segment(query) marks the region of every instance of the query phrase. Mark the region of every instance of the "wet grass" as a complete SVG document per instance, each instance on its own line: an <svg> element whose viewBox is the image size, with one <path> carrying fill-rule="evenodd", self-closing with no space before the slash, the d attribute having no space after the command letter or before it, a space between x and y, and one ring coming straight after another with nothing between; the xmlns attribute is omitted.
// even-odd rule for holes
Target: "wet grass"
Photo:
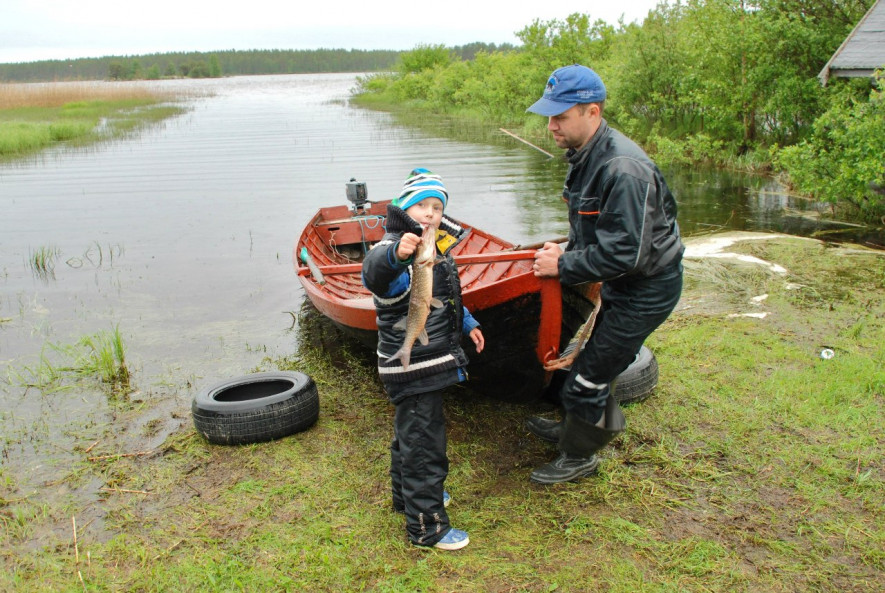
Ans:
<svg viewBox="0 0 885 593"><path fill-rule="evenodd" d="M55 268L56 262L61 253L58 248L51 246L41 246L31 251L28 261L28 264L34 276L43 280L55 279Z"/></svg>
<svg viewBox="0 0 885 593"><path fill-rule="evenodd" d="M456 553L413 548L405 538L402 516L391 512L387 471L392 410L363 351L335 348L338 334L321 320L301 315L301 349L291 357L267 361L266 368L298 369L316 380L321 398L320 422L310 430L275 442L237 447L210 446L188 423L150 455L98 457L85 438L74 473L94 494L51 509L42 504L39 493L0 492L0 590L177 591L243 590L488 592L785 591L876 591L885 589L885 482L880 456L885 435L885 258L881 253L828 247L814 241L780 240L737 245L734 249L785 266L787 274L763 273L754 265L719 263L713 273L704 266L689 267L685 303L695 305L674 315L648 342L660 365L660 383L651 399L625 408L629 428L603 455L599 476L576 483L543 488L528 483L530 470L553 457L553 448L529 436L520 426L525 415L550 409L546 404L514 405L476 397L463 388L446 395L453 524L470 532L471 545ZM728 317L745 311L769 313L766 318ZM818 356L824 344L837 354L827 361ZM110 440L97 448L115 450Z"/></svg>
<svg viewBox="0 0 885 593"><path fill-rule="evenodd" d="M36 365L19 368L9 367L7 379L11 382L26 387L32 387L48 393L76 388L76 380L96 379L103 383L115 394L124 394L130 389L130 372L126 362L125 348L119 326L115 326L112 330L102 331L83 337L75 344L63 345L47 343L42 352Z"/></svg>
<svg viewBox="0 0 885 593"><path fill-rule="evenodd" d="M46 83L42 84L0 84L0 159L18 158L36 153L60 143L80 145L121 137L184 111L184 107L173 102L177 99L169 94L131 84L113 83Z"/></svg>
<svg viewBox="0 0 885 593"><path fill-rule="evenodd" d="M113 330L99 333L81 339L80 345L86 348L87 352L85 357L80 358L77 365L73 369L78 375L96 376L103 382L109 385L116 391L125 391L129 389L130 383L130 374L126 361L123 340L119 330L119 326L115 326Z"/></svg>

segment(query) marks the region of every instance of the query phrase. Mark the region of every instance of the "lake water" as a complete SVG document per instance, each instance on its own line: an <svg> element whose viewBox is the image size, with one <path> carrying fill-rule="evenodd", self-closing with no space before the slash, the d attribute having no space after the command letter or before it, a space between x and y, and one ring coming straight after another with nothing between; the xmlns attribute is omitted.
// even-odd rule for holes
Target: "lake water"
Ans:
<svg viewBox="0 0 885 593"><path fill-rule="evenodd" d="M297 235L318 207L345 203L345 183L353 177L367 183L370 200L394 198L409 170L423 165L442 175L452 197L447 213L512 241L526 243L566 234L566 212L558 196L566 165L501 134L491 144L401 127L387 114L353 108L346 102L355 74L248 77L198 81L164 81L156 85L189 92L188 112L134 137L82 149L59 148L34 159L0 165L0 431L0 468L15 490L51 479L56 469L46 460L99 440L124 411L141 411L120 433L143 446L154 446L181 424L190 423L189 406L196 390L221 379L250 372L266 357L294 352L297 335L291 326L304 296L293 270L291 251ZM806 234L819 227L808 219L809 203L785 196L772 181L710 172L670 171L667 178L680 201L680 221L686 235L720 229L791 231ZM40 371L42 357L56 367L65 364L65 350L81 338L117 328L122 336L136 392L123 403L88 385L49 393L23 385ZM41 250L56 253L54 268L41 275L29 263Z"/></svg>

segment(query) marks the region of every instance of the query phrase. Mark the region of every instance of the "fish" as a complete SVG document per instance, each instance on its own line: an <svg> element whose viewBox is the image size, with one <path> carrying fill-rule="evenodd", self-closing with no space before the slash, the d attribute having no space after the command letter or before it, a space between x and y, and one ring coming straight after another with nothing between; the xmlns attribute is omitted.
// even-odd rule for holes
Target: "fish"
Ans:
<svg viewBox="0 0 885 593"><path fill-rule="evenodd" d="M445 306L440 300L433 297L433 268L436 258L436 239L437 229L432 226L427 226L422 233L420 242L414 254L412 266L411 291L409 299L408 315L393 326L393 330L406 331L403 345L387 362L388 364L396 360L400 360L404 370L408 370L412 348L416 340L423 345L428 345L429 341L425 326L432 308L437 308Z"/></svg>

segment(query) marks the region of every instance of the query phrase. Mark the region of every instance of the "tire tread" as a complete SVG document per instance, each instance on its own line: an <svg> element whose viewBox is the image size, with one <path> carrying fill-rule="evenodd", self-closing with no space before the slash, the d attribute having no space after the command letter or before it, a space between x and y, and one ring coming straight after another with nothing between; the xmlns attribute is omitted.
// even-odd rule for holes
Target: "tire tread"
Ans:
<svg viewBox="0 0 885 593"><path fill-rule="evenodd" d="M317 421L319 414L319 401L317 388L312 379L308 378L307 384L289 398L279 402L261 405L259 399L255 401L256 407L250 410L234 412L224 412L202 409L195 400L192 409L192 414L195 427L206 439L215 444L236 445L263 442L281 438L307 429Z"/></svg>

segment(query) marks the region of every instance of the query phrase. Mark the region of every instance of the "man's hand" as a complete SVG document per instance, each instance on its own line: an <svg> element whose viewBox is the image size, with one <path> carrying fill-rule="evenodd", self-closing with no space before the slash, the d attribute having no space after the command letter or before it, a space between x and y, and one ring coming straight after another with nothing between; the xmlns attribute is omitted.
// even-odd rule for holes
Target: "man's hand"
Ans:
<svg viewBox="0 0 885 593"><path fill-rule="evenodd" d="M537 250L533 267L533 272L536 277L559 277L558 263L559 259L563 252L560 246L556 243L546 242L542 248Z"/></svg>
<svg viewBox="0 0 885 593"><path fill-rule="evenodd" d="M408 260L415 252L421 240L421 237L412 233L405 233L401 238L396 251L397 258L402 262Z"/></svg>

